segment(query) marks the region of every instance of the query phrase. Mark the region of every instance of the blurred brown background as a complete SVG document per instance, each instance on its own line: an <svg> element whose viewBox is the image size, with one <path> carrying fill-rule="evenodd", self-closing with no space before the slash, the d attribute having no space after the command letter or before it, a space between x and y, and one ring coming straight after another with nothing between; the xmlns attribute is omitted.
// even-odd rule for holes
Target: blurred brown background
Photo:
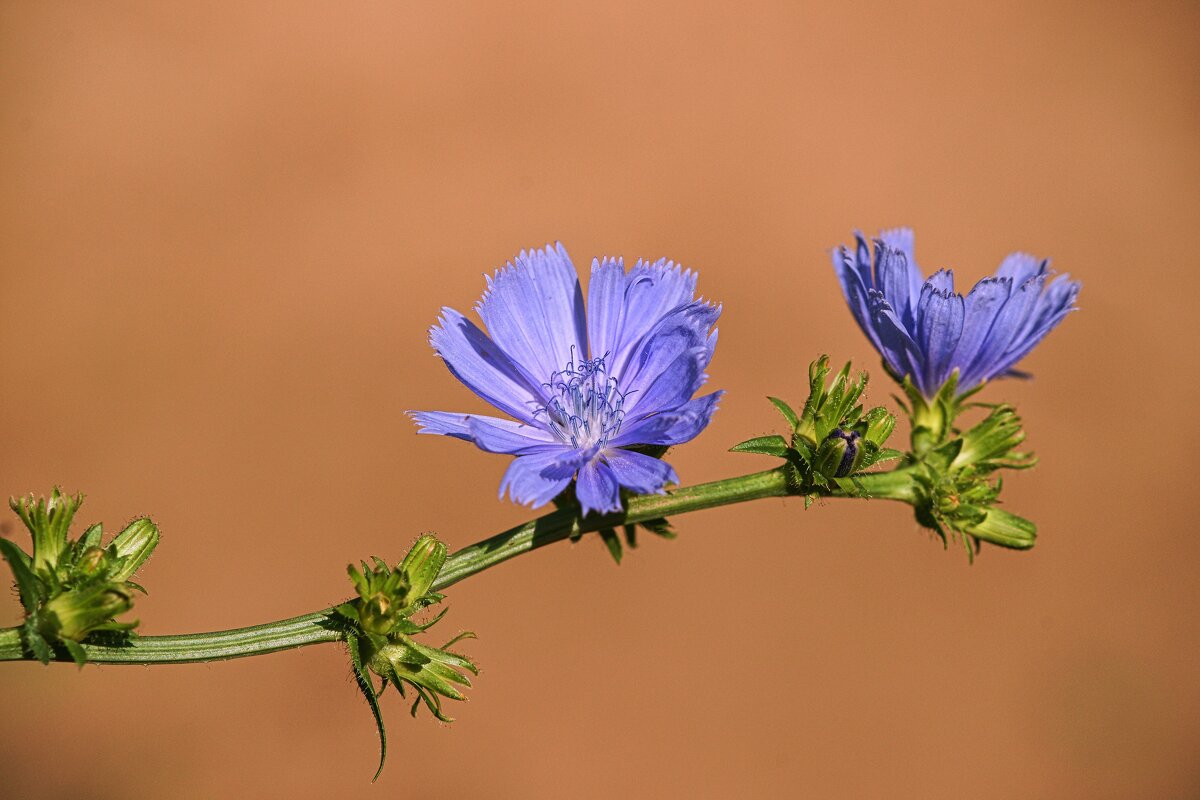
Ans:
<svg viewBox="0 0 1200 800"><path fill-rule="evenodd" d="M1195 797L1200 785L1195 448L1195 225L1200 219L1200 16L1194 3L803 4L479 3L7 3L0 5L0 436L0 493L84 490L83 523L151 514L165 533L138 610L145 633L200 631L262 622L316 609L347 595L343 564L372 553L397 560L417 533L434 530L457 548L529 516L494 497L506 460L455 441L417 436L403 409L482 410L426 347L439 306L471 307L488 272L520 249L560 238L583 269L595 254L670 256L700 270L702 293L726 303L712 385L730 392L708 432L671 456L685 482L705 481L768 465L725 448L779 424L764 394L803 400L803 366L822 350L872 369L875 401L887 401L887 381L842 302L827 254L854 229L913 224L924 267L953 266L968 286L1014 248L1045 254L1085 283L1081 307L1025 364L1038 378L988 390L1019 405L1042 466L1008 484L1007 503L1040 523L1039 546L1026 554L987 549L973 567L926 536L899 505L771 502L678 518L678 542L649 541L616 569L595 540L540 551L453 588L445 630L472 627L484 673L448 728L388 700L393 755L374 789L375 732L339 649L330 645L236 662L148 669L0 664L0 793L7 797L419 796L468 798L731 797ZM18 621L16 598L4 593L0 623Z"/></svg>

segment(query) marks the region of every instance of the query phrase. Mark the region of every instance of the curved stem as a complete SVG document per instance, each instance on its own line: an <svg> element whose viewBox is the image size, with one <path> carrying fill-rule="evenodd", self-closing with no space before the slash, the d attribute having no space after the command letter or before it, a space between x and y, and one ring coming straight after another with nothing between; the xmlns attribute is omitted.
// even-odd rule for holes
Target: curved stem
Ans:
<svg viewBox="0 0 1200 800"><path fill-rule="evenodd" d="M626 512L580 518L574 509L557 510L457 551L448 558L432 588L439 590L514 557L575 535L721 506L771 497L782 497L792 493L782 468L681 488L662 495L631 496ZM120 664L192 663L245 657L344 639L342 629L330 618L330 609L251 627L206 633L135 637L119 646L83 645L90 662ZM911 479L901 470L862 476L864 487L871 496L907 500L904 487L911 486ZM0 660L29 660L20 643L18 628L0 629Z"/></svg>

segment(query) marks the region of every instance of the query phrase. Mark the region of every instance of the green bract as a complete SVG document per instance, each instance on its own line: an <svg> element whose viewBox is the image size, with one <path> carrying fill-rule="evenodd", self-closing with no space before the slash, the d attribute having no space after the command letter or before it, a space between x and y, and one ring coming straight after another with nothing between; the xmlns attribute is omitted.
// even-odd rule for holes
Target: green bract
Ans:
<svg viewBox="0 0 1200 800"><path fill-rule="evenodd" d="M445 610L425 622L413 621L414 614L443 600L445 595L430 591L447 557L446 546L431 535L421 536L400 564L393 569L380 559L374 557L373 566L361 561L361 570L350 564L348 572L358 594L357 598L335 607L334 612L346 625L346 638L356 679L374 714L381 742L380 760L376 778L382 770L386 754L386 734L377 696L393 684L404 698L406 685L417 693L410 710L414 716L422 703L441 721L453 721L442 712L442 698L465 700L464 696L455 685L471 687L467 673L478 674L477 666L467 657L447 649L457 642L475 635L464 631L438 649L415 642L413 637L429 629L441 619ZM378 690L371 672L383 679Z"/></svg>
<svg viewBox="0 0 1200 800"><path fill-rule="evenodd" d="M857 474L883 461L900 457L901 452L883 448L895 427L895 417L882 407L875 407L865 411L861 399L867 385L865 372L852 380L849 362L827 382L830 371L829 358L823 355L809 366L810 392L800 414L783 400L773 397L768 398L789 424L790 436L768 435L745 441L732 448L736 452L760 453L785 458L795 493L805 495L807 504L832 488L853 489Z"/></svg>
<svg viewBox="0 0 1200 800"><path fill-rule="evenodd" d="M56 487L48 498L23 497L10 499L10 505L32 535L32 554L27 554L12 541L0 539L0 553L12 568L26 617L22 629L22 644L31 655L46 664L60 647L80 665L86 662L86 651L80 646L91 634L108 631L128 636L138 621L119 622L114 619L132 609L134 591L146 591L130 579L152 553L159 540L158 530L149 519L136 519L104 547L100 523L89 527L76 541L69 538L69 527L84 498L62 494Z"/></svg>
<svg viewBox="0 0 1200 800"><path fill-rule="evenodd" d="M789 435L768 434L742 442L732 450L770 455L785 459L791 494L804 495L806 508L820 496L864 496L897 500L913 505L918 523L936 532L946 542L954 535L962 540L972 558L980 540L1020 550L1032 546L1036 535L1034 523L996 507L1003 483L993 474L1002 469L1025 469L1037 462L1033 456L1016 450L1025 438L1020 419L1011 406L967 402L979 389L957 393L957 372L928 400L907 379L901 382L909 404L899 403L910 417L912 450L908 453L883 448L897 419L882 406L865 411L860 401L868 382L864 374L852 380L848 363L830 379L829 359L823 355L809 366L810 394L800 414L779 398L768 398L789 424ZM987 417L963 433L955 425L960 414L971 408L989 408ZM866 472L876 463L902 457L901 465L889 472Z"/></svg>

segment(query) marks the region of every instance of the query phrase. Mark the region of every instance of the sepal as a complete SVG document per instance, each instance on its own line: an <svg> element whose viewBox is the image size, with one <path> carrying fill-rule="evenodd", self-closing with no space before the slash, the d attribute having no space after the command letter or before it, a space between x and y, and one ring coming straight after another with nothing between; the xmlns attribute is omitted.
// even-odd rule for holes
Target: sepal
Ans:
<svg viewBox="0 0 1200 800"><path fill-rule="evenodd" d="M829 358L823 355L810 364L808 374L810 392L801 412L797 413L788 403L776 397L767 398L789 424L788 438L777 434L758 436L735 445L731 451L768 455L785 459L784 472L788 479L791 493L806 496L806 508L815 497L838 489L840 480L851 477L881 462L902 456L901 452L883 447L896 425L895 417L882 406L865 410L861 400L867 385L867 377L864 372L852 378L850 362L831 377Z"/></svg>
<svg viewBox="0 0 1200 800"><path fill-rule="evenodd" d="M90 525L75 541L70 538L70 525L83 500L82 495L65 495L56 487L48 498L23 497L10 499L10 506L30 531L33 554L27 554L12 541L0 539L0 554L12 569L26 618L20 629L25 650L45 664L54 657L56 649L82 665L87 660L83 644L93 632L114 632L128 637L138 622L116 620L132 608L134 591L146 591L130 578L149 557L160 540L158 530L149 519L137 519L105 547L101 524Z"/></svg>
<svg viewBox="0 0 1200 800"><path fill-rule="evenodd" d="M345 632L355 679L370 707L380 736L380 762L375 778L382 770L386 754L386 736L379 696L390 684L406 697L406 687L417 694L410 710L414 715L423 703L437 719L447 722L453 721L443 711L443 699L466 700L461 687L471 687L470 675L478 675L478 667L468 656L448 649L463 638L475 638L472 632L461 633L440 647L429 647L413 638L427 631L442 619L446 610L422 622L413 616L444 599L433 587L447 557L446 546L430 534L419 538L402 561L394 569L378 558L348 567L347 571L359 597L332 608L333 617ZM373 675L383 680L378 690Z"/></svg>

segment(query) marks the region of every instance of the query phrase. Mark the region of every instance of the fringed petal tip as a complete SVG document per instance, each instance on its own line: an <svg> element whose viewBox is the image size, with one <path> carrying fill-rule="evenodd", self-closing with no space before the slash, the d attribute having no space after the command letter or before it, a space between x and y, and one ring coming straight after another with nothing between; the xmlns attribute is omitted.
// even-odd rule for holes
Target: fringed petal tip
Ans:
<svg viewBox="0 0 1200 800"><path fill-rule="evenodd" d="M855 232L857 246L852 257L845 245L836 250L833 264L853 315L895 376L910 376L924 396L932 398L956 368L962 377L957 390L964 395L989 379L1005 375L1073 309L1080 285L1053 275L1048 260L1020 251L1007 256L993 275L979 281L966 298L954 291L952 271L941 269L924 281L913 257L914 232L907 228L884 229L874 241L874 261L860 232Z"/></svg>

